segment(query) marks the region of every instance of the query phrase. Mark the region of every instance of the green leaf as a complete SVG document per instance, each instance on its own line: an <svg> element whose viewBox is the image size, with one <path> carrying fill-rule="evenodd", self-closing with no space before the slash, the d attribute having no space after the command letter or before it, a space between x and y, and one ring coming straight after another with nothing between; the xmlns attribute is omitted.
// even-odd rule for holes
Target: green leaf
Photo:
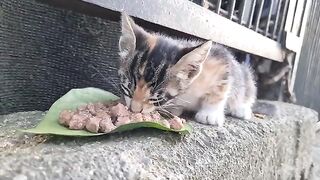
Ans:
<svg viewBox="0 0 320 180"><path fill-rule="evenodd" d="M40 134L48 134L70 136L95 136L102 135L108 133L93 133L83 130L72 130L67 128L63 126L58 123L59 115L62 110L74 110L81 105L85 105L89 103L106 102L114 101L120 98L111 93L100 89L89 87L90 88L77 89L73 89L59 99L52 105L42 121L34 128L20 131L29 133ZM170 129L156 122L138 122L120 126L111 132L109 133L121 132L143 127L148 128L156 128L161 130L177 132L182 134L186 134L191 132L191 127L187 124L180 130L176 130Z"/></svg>

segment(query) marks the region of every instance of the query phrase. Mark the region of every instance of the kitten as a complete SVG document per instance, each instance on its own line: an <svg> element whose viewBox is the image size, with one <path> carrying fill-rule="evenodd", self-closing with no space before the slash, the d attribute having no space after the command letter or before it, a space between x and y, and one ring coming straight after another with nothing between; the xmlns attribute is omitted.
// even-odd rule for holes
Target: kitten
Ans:
<svg viewBox="0 0 320 180"><path fill-rule="evenodd" d="M127 106L134 112L148 113L156 110L162 112L173 114L179 116L186 110L196 112L195 120L201 123L222 126L225 118L225 114L229 114L236 117L244 119L250 119L252 115L252 106L256 99L256 86L249 66L237 62L229 51L221 45L215 44L211 41L202 42L198 41L188 41L175 39L154 33L149 33L135 23L130 17L123 13L121 18L122 32L119 42L120 67L118 72L120 77L120 85Z"/></svg>

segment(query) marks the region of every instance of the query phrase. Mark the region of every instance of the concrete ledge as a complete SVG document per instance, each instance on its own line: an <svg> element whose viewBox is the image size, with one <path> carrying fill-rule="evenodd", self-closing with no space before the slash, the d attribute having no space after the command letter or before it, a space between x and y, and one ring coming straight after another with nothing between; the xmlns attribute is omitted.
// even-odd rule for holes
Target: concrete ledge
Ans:
<svg viewBox="0 0 320 180"><path fill-rule="evenodd" d="M230 180L249 179L304 179L308 178L312 160L311 154L312 144L315 138L315 124L318 117L316 111L294 105L277 102L273 102L277 110L277 115L263 119L255 119L251 121L245 121L232 118L228 118L225 127L221 128L206 126L191 122L195 132L185 137L181 137L171 133L147 129L108 136L89 138L76 138L48 137L19 134L13 129L30 127L37 123L43 116L43 112L26 112L0 116L0 179L65 179L201 179L226 179Z"/></svg>

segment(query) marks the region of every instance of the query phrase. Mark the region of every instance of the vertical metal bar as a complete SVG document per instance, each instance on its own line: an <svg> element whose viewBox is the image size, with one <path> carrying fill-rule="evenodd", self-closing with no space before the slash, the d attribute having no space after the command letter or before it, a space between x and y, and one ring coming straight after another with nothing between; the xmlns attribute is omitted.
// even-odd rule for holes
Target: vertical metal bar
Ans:
<svg viewBox="0 0 320 180"><path fill-rule="evenodd" d="M304 39L305 32L307 21L309 18L309 16L311 9L312 0L306 0L305 10L303 14L303 18L301 26L300 37L303 41ZM290 86L290 90L293 91L296 77L297 70L300 59L301 48L297 53L296 51L296 55L292 72L291 82L292 82Z"/></svg>
<svg viewBox="0 0 320 180"><path fill-rule="evenodd" d="M272 38L275 39L276 37L276 33L278 26L278 22L279 20L281 7L283 0L279 0L278 2L277 9L276 18L274 22L274 25L272 34Z"/></svg>
<svg viewBox="0 0 320 180"><path fill-rule="evenodd" d="M218 15L220 13L220 11L222 0L218 0L216 4L216 10L215 10Z"/></svg>
<svg viewBox="0 0 320 180"><path fill-rule="evenodd" d="M248 0L243 0L241 6L239 10L239 20L238 22L241 26L243 22L243 20L244 14L246 9L245 9L247 1Z"/></svg>
<svg viewBox="0 0 320 180"><path fill-rule="evenodd" d="M299 36L299 32L300 30L303 17L303 13L305 9L305 7L307 3L307 1L305 0L301 0L297 2L297 4L294 18L292 27L291 31L296 35Z"/></svg>
<svg viewBox="0 0 320 180"><path fill-rule="evenodd" d="M235 0L231 0L228 5L228 18L232 20L232 19L234 12L235 5L236 1Z"/></svg>
<svg viewBox="0 0 320 180"><path fill-rule="evenodd" d="M266 26L265 33L266 37L268 34L270 24L271 14L272 16L273 6L274 0L271 0L270 4L270 8L268 14Z"/></svg>
<svg viewBox="0 0 320 180"><path fill-rule="evenodd" d="M291 0L286 0L285 3L282 16L281 18L281 22L279 28L278 34L277 37L277 41L280 42L280 40L281 40L284 28L284 23L285 25L287 15L289 2Z"/></svg>
<svg viewBox="0 0 320 180"><path fill-rule="evenodd" d="M256 4L256 0L253 0L250 10L250 15L249 19L247 23L247 27L250 28L251 28L252 24L252 22L254 14Z"/></svg>
<svg viewBox="0 0 320 180"><path fill-rule="evenodd" d="M258 31L259 27L260 20L262 11L263 10L264 0L261 0L260 3L261 3L259 7L258 8L258 14L256 18L256 20L254 26L255 29L253 30Z"/></svg>
<svg viewBox="0 0 320 180"><path fill-rule="evenodd" d="M288 32L291 32L292 27L294 19L295 11L297 5L297 1L299 0L290 0L288 10L286 14L286 20L284 30Z"/></svg>

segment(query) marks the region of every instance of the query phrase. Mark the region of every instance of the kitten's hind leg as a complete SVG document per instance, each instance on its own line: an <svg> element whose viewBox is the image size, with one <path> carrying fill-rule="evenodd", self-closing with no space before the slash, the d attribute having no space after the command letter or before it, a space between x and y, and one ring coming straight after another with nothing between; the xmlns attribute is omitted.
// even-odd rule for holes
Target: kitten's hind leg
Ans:
<svg viewBox="0 0 320 180"><path fill-rule="evenodd" d="M246 104L241 104L243 105L240 105L236 108L231 111L230 114L235 117L242 119L244 119L248 120L252 118L252 111L250 105Z"/></svg>

